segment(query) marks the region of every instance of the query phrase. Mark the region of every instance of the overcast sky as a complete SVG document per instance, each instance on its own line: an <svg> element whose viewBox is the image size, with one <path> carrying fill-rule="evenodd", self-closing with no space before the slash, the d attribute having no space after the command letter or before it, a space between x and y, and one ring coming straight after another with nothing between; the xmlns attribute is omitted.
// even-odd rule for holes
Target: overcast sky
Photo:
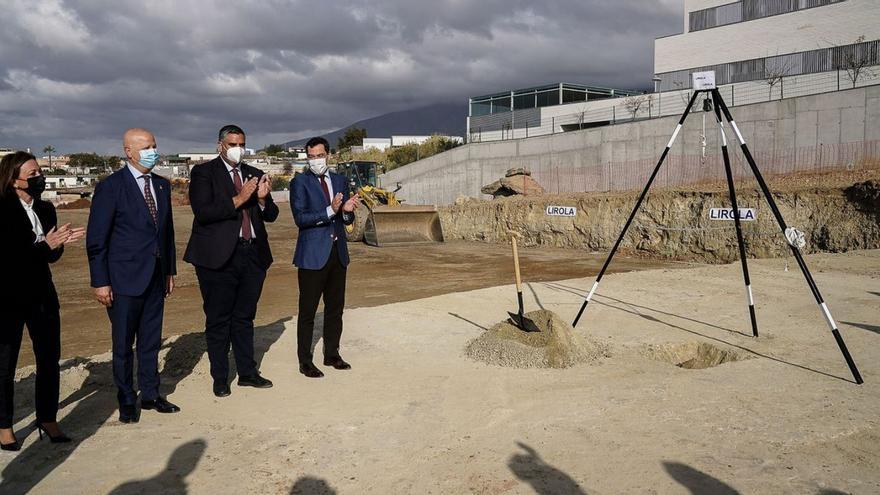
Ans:
<svg viewBox="0 0 880 495"><path fill-rule="evenodd" d="M0 33L0 147L41 149L50 143L61 153L84 151L119 154L122 131L131 126L144 126L155 132L162 153L214 148L217 129L225 123L238 123L247 131L249 148L340 128L363 118L439 102L466 102L468 96L562 81L626 88L646 88L651 86L654 38L682 31L682 0L385 0L300 2L292 0L0 0L4 23Z"/></svg>

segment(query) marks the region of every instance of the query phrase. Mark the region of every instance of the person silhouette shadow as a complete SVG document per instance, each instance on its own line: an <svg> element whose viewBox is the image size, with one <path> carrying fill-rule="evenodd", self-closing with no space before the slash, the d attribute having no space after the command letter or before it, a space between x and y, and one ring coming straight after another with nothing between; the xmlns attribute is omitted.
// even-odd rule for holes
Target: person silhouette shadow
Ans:
<svg viewBox="0 0 880 495"><path fill-rule="evenodd" d="M517 478L530 484L533 490L540 495L586 495L586 493L574 479L562 471L546 463L533 448L521 442L517 442L518 446L526 452L513 455L508 462L508 466Z"/></svg>
<svg viewBox="0 0 880 495"><path fill-rule="evenodd" d="M188 492L186 478L194 472L207 447L207 443L202 439L196 439L177 447L170 457L164 470L152 478L125 482L109 492L109 495L119 495L153 493L158 493L172 495L184 495Z"/></svg>
<svg viewBox="0 0 880 495"><path fill-rule="evenodd" d="M729 485L703 472L685 464L674 462L664 462L663 465L668 474L677 482L684 486L694 495L704 494L723 495L739 495L739 492Z"/></svg>
<svg viewBox="0 0 880 495"><path fill-rule="evenodd" d="M326 480L309 476L304 476L296 481L291 490L290 495L335 495L337 494L336 490L331 487Z"/></svg>

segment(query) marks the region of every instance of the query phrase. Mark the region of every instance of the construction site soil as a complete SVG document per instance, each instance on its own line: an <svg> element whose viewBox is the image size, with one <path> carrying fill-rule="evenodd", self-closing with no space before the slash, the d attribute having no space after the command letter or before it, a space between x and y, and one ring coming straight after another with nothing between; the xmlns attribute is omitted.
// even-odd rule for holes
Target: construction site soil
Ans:
<svg viewBox="0 0 880 495"><path fill-rule="evenodd" d="M465 353L471 359L489 364L517 368L566 368L582 363L588 363L608 355L607 347L575 333L571 325L550 310L540 310L525 313L525 318L533 322L537 331L524 331L507 320L500 322L470 342L466 348Z"/></svg>
<svg viewBox="0 0 880 495"><path fill-rule="evenodd" d="M346 308L367 307L418 299L436 295L507 284L514 280L510 247L458 241L439 244L407 247L375 248L359 243L350 244L352 263L349 268ZM90 287L88 265L83 242L66 247L64 257L51 267L62 306L62 358L93 355L108 351L111 346L109 323L105 309L94 300ZM298 295L295 267L291 264L297 233L286 204L281 206L282 212L277 221L268 226L271 245L275 262L269 271L258 309L256 324L260 326L296 314ZM174 211L178 266L175 292L166 302L164 336L170 336L202 331L204 327L202 301L193 267L181 259L191 232L192 214L187 206L178 206ZM526 281L538 282L596 275L605 257L579 250L542 247L521 250L522 273ZM619 258L611 271L628 271L678 265L637 258ZM70 222L75 226L86 226L89 210L58 210L59 222ZM19 366L33 364L31 344L23 343Z"/></svg>
<svg viewBox="0 0 880 495"><path fill-rule="evenodd" d="M462 199L456 204L440 209L445 238L492 243L508 243L511 230L520 234L524 246L548 246L606 252L613 246L634 207L639 191L599 193L576 193L522 197L518 196L488 200ZM778 177L769 181L773 198L788 226L803 232L806 243L803 253L837 252L880 248L880 170L872 170ZM651 190L645 199L620 245L621 253L658 259L683 260L711 263L729 263L739 258L733 221L716 218L718 209L731 207L726 184L712 183L672 189ZM743 222L742 228L748 257L766 258L790 256L790 249L765 198L753 181L740 181L737 187L738 207L752 209L755 219ZM573 217L547 215L548 206L574 207L577 211Z"/></svg>

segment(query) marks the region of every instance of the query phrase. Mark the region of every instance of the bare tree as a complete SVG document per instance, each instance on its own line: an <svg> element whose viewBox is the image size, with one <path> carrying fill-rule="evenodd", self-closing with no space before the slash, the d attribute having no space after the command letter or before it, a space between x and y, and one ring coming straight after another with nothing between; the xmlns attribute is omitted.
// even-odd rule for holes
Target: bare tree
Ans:
<svg viewBox="0 0 880 495"><path fill-rule="evenodd" d="M846 73L854 89L860 77L864 76L869 78L875 76L874 71L869 67L877 64L878 58L876 45L863 44L866 36L862 35L855 40L854 45L845 47L839 63L839 68L845 69Z"/></svg>
<svg viewBox="0 0 880 495"><path fill-rule="evenodd" d="M623 99L623 104L625 108L631 115L634 121L642 106L649 101L648 95L637 95L629 96Z"/></svg>
<svg viewBox="0 0 880 495"><path fill-rule="evenodd" d="M782 58L777 55L776 57L765 59L764 80L769 85L769 94L768 99L772 100L773 92L773 88L778 85L782 86L783 79L790 74L792 69L790 61L786 58ZM780 98L782 98L784 94L780 93Z"/></svg>

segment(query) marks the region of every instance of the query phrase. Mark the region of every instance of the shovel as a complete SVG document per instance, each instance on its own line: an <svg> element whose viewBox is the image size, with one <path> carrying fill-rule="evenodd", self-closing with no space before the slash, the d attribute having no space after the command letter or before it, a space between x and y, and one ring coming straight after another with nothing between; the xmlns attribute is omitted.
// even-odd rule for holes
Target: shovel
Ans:
<svg viewBox="0 0 880 495"><path fill-rule="evenodd" d="M511 239L514 263L516 285L518 301L518 313L507 312L510 317L509 321L518 328L526 332L540 332L540 330L534 322L524 316L523 296L517 245L517 234L511 231Z"/></svg>

